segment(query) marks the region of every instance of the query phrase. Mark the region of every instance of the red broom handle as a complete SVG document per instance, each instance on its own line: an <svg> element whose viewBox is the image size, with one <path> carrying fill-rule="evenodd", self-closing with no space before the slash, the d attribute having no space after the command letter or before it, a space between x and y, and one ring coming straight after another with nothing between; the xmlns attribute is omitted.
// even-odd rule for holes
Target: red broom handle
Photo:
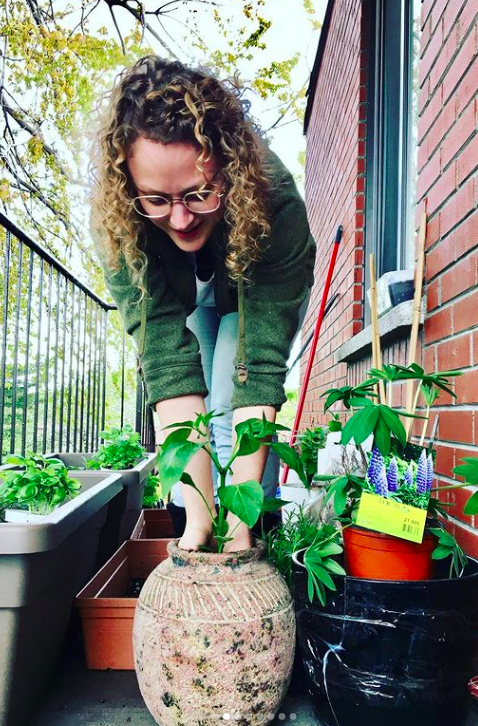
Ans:
<svg viewBox="0 0 478 726"><path fill-rule="evenodd" d="M311 373L322 324L324 318L324 314L339 247L343 233L343 226L338 226L334 241L332 253L317 320L314 334L304 377L301 388L297 411L289 442L290 447L294 445L297 435L301 419ZM284 466L281 484L285 484L287 481L289 466Z"/></svg>

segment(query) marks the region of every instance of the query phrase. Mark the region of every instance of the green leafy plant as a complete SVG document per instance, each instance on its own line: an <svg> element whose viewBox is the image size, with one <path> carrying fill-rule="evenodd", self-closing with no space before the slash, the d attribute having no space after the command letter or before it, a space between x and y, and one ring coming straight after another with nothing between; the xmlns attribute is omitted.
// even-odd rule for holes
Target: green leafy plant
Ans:
<svg viewBox="0 0 478 726"><path fill-rule="evenodd" d="M310 484L317 471L317 465L318 451L325 446L325 429L319 425L314 428L308 428L298 435L295 447L301 458Z"/></svg>
<svg viewBox="0 0 478 726"><path fill-rule="evenodd" d="M31 513L48 514L57 506L77 496L82 484L77 480L68 476L68 471L62 461L54 458L47 459L42 456L31 453L26 456L14 455L6 457L6 463L14 466L17 468L0 472L0 478L2 482L0 486L0 509L13 508L28 509Z"/></svg>
<svg viewBox="0 0 478 726"><path fill-rule="evenodd" d="M145 455L145 449L140 442L140 434L134 431L133 427L126 423L121 429L117 428L113 428L100 432L101 439L105 442L94 456L86 462L86 468L96 470L101 469L120 470L133 468Z"/></svg>
<svg viewBox="0 0 478 726"><path fill-rule="evenodd" d="M158 475L149 474L145 483L142 502L142 508L155 508L157 504L162 498L162 491L160 479Z"/></svg>
<svg viewBox="0 0 478 726"><path fill-rule="evenodd" d="M432 559L439 560L451 557L449 577L451 577L454 571L457 577L461 577L466 566L467 562L467 558L461 547L458 544L453 536L442 527L431 527L427 530L438 538L438 544L432 554Z"/></svg>
<svg viewBox="0 0 478 726"><path fill-rule="evenodd" d="M270 441L270 437L280 431L287 430L287 427L269 422L265 419L249 419L235 426L236 441L227 464L222 466L208 439L208 426L215 413L211 412L205 415L199 414L194 421L184 421L168 427L173 430L167 437L162 445L158 456L159 470L163 496L166 497L174 484L179 481L196 490L203 500L211 516L213 540L217 544L217 552L222 552L226 543L231 541L234 530L230 532L226 517L227 511L231 512L249 527L253 527L264 513L276 511L288 502L274 498L265 498L261 484L253 479L236 485L226 485L226 478L236 458L256 452L262 444L270 445L287 465L298 473L305 486L308 486L307 474L298 453L286 443ZM219 508L217 513L212 512L202 493L185 470L194 455L202 449L207 453L215 465L220 478L220 485L217 492Z"/></svg>
<svg viewBox="0 0 478 726"><path fill-rule="evenodd" d="M303 562L307 573L308 595L311 603L316 595L322 605L325 605L327 590L335 591L336 587L331 575L345 576L345 571L339 563L334 558L341 554L343 550L341 543L341 530L330 523L317 526L304 511L300 506L298 513L290 514L284 523L273 530L266 537L268 548L268 556L270 560L278 569L291 587L293 580L292 555L305 548Z"/></svg>

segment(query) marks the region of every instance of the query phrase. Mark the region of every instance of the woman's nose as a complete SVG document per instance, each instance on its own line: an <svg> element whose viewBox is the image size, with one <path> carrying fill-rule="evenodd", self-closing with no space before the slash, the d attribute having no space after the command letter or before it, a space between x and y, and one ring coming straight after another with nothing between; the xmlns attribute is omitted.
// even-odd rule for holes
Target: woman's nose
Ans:
<svg viewBox="0 0 478 726"><path fill-rule="evenodd" d="M189 227L194 218L194 214L179 200L175 200L172 204L172 207L169 220L172 227L179 231L183 231Z"/></svg>

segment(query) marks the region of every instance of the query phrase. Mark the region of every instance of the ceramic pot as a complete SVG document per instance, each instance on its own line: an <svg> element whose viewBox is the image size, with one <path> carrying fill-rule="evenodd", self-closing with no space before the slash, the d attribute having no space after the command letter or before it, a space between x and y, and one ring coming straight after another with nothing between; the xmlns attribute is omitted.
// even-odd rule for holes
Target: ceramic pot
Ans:
<svg viewBox="0 0 478 726"><path fill-rule="evenodd" d="M230 719L239 724L251 726L268 723L275 715L287 691L291 675L295 648L295 617L293 603L288 587L278 572L265 558L266 544L260 541L251 549L229 554L188 552L177 547L177 539L168 544L169 558L152 572L142 589L136 610L133 628L133 644L136 671L141 692L148 708L160 726L214 726Z"/></svg>
<svg viewBox="0 0 478 726"><path fill-rule="evenodd" d="M430 534L425 535L422 543L416 543L392 536L355 526L350 526L343 529L345 568L349 576L376 580L409 581L430 579L433 574L433 566L432 553L436 546L437 540L435 536Z"/></svg>

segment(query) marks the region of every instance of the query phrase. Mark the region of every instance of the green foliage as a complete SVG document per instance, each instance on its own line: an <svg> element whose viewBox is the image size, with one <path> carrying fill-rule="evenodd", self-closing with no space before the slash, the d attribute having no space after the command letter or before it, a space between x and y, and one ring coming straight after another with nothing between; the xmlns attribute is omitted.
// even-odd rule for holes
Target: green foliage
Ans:
<svg viewBox="0 0 478 726"><path fill-rule="evenodd" d="M470 484L478 487L478 457L465 457L461 460L467 463L454 467L453 472L458 475L464 477L465 483L463 486ZM473 493L464 508L464 514L471 516L478 514L478 491Z"/></svg>
<svg viewBox="0 0 478 726"><path fill-rule="evenodd" d="M316 594L321 603L325 604L326 589L335 590L335 585L329 573L342 576L346 574L342 567L334 558L342 552L341 539L341 531L330 524L323 524L319 526L311 520L301 506L297 514L290 514L284 523L267 534L266 538L269 559L277 568L291 587L293 571L292 562L292 555L302 549L306 548L304 555L304 563L308 576L308 590L310 601Z"/></svg>
<svg viewBox="0 0 478 726"><path fill-rule="evenodd" d="M69 477L67 468L60 460L53 458L48 459L36 454L28 454L27 456L13 455L7 457L6 462L18 468L0 472L0 477L3 481L0 487L0 509L13 508L27 509L31 512L44 515L49 513L57 506L77 496L82 484L77 480Z"/></svg>
<svg viewBox="0 0 478 726"><path fill-rule="evenodd" d="M257 481L251 480L238 484L226 486L226 477L237 457L246 456L257 451L261 445L270 445L280 456L285 458L291 467L299 470L301 477L306 480L306 475L300 458L294 450L286 444L270 441L270 437L279 432L286 430L284 426L267 421L265 417L261 419L249 419L236 425L236 441L229 460L223 467L211 447L208 438L208 426L212 418L218 414L211 412L205 415L199 414L194 421L183 421L166 428L174 430L166 437L158 455L159 474L162 486L162 493L165 498L175 483L179 481L196 490L203 500L211 517L213 537L216 543L218 552L222 552L226 543L231 541L234 530L230 532L226 517L226 511L230 511L249 527L253 527L265 512L275 511L285 503L274 498L265 498L261 484ZM217 469L220 479L220 487L218 488L219 510L217 514L213 513L203 495L191 477L185 470L193 457L201 448L207 453Z"/></svg>
<svg viewBox="0 0 478 726"><path fill-rule="evenodd" d="M458 544L453 536L442 527L432 527L427 530L438 538L438 544L432 554L432 559L439 560L451 557L450 572L450 578L455 573L456 577L461 577L467 562L467 558L462 549Z"/></svg>
<svg viewBox="0 0 478 726"><path fill-rule="evenodd" d="M162 498L162 493L160 479L158 475L149 474L145 483L143 494L142 505L143 508L155 508L157 504Z"/></svg>
<svg viewBox="0 0 478 726"><path fill-rule="evenodd" d="M373 446L377 447L384 456L389 455L393 435L403 447L406 443L406 431L398 415L404 415L383 404L374 405L369 401L364 401L360 410L352 415L343 428L341 443L345 445L353 439L357 445L362 444L372 433L374 437Z"/></svg>
<svg viewBox="0 0 478 726"><path fill-rule="evenodd" d="M301 458L307 474L309 485L313 478L317 472L317 466L318 450L325 447L325 430L322 426L317 426L312 429L310 428L305 429L297 438L296 448Z"/></svg>
<svg viewBox="0 0 478 726"><path fill-rule="evenodd" d="M100 432L100 436L105 442L94 456L86 462L86 468L96 470L100 469L121 470L133 468L145 455L145 449L140 442L140 434L134 431L133 427L129 424L125 424L122 429L117 428L113 428Z"/></svg>
<svg viewBox="0 0 478 726"><path fill-rule="evenodd" d="M369 402L369 399L377 396L372 389L376 382L375 380L368 380L356 386L343 386L339 388L331 388L324 392L321 397L327 396L324 406L324 412L328 411L333 405L339 402L348 410L357 405L361 405L365 402Z"/></svg>

